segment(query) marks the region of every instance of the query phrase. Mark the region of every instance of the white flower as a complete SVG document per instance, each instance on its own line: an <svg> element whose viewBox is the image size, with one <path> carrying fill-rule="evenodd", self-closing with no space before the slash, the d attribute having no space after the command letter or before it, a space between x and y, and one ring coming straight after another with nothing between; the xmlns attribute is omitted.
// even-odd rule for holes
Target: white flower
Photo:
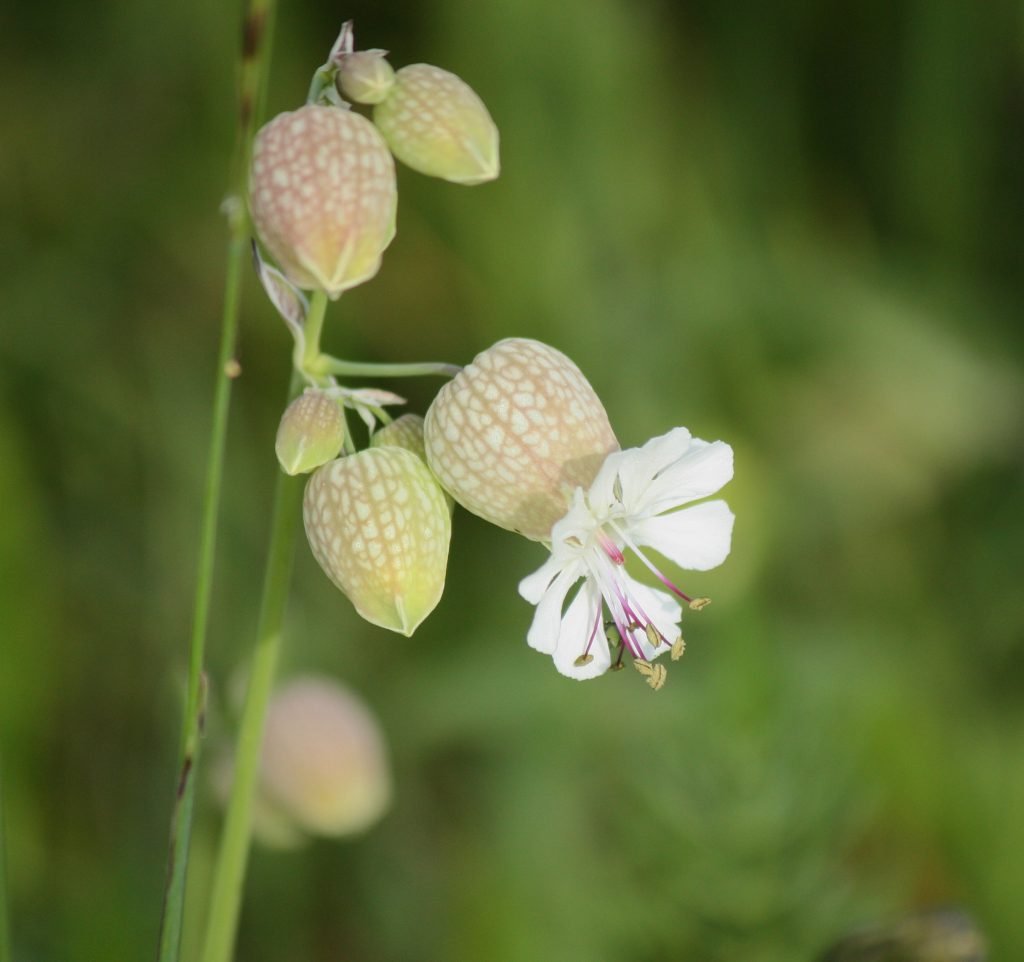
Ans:
<svg viewBox="0 0 1024 962"><path fill-rule="evenodd" d="M734 516L724 501L714 500L676 511L681 506L716 493L733 475L733 453L729 444L694 439L686 428L677 428L639 448L609 454L587 492L577 487L570 510L551 529L551 556L540 569L520 581L519 594L537 607L527 640L532 647L552 656L559 672L579 680L597 677L614 665L609 643L621 645L615 661L628 653L653 687L661 687L665 668L649 664L653 658L675 646L674 655L681 653L681 607L673 595L697 608L707 601L690 598L665 577L642 549L649 548L683 568L706 571L722 563L729 553ZM671 593L649 587L633 579L625 570L625 551L633 551ZM564 607L571 588L583 578L583 583L569 605ZM605 608L611 618L606 636L604 620Z"/></svg>

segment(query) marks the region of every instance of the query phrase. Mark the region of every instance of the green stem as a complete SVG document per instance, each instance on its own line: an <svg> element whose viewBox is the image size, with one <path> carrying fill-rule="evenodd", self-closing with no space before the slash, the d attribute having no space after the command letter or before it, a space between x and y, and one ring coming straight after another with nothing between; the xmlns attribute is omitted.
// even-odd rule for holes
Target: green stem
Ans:
<svg viewBox="0 0 1024 962"><path fill-rule="evenodd" d="M234 204L229 208L229 239L213 417L208 454L189 657L189 671L181 737L176 796L171 821L167 877L159 940L159 962L175 962L179 959L188 858L196 790L196 776L205 707L205 675L203 670L208 625L232 379L230 369L237 340L243 265L247 262L249 225L243 201L253 141L266 96L275 0L248 0L245 10L239 86L239 117L230 184Z"/></svg>
<svg viewBox="0 0 1024 962"><path fill-rule="evenodd" d="M437 375L447 377L454 377L463 369L459 366L441 362L405 363L394 364L344 361L327 354L311 353L307 345L305 369L314 376L373 377L394 378Z"/></svg>
<svg viewBox="0 0 1024 962"><path fill-rule="evenodd" d="M279 472L276 486L257 637L236 751L232 786L214 873L210 910L202 956L203 962L229 962L234 947L249 850L252 808L259 768L259 758L266 712L273 686L281 645L282 631L302 487L301 480ZM313 296L305 331L307 340L318 351L318 336L326 306L326 295L318 291ZM293 372L289 392L289 401L297 395L303 384L301 374Z"/></svg>
<svg viewBox="0 0 1024 962"><path fill-rule="evenodd" d="M12 954L9 925L6 874L6 839L4 813L4 801L2 767L2 757L0 757L0 962L11 962Z"/></svg>

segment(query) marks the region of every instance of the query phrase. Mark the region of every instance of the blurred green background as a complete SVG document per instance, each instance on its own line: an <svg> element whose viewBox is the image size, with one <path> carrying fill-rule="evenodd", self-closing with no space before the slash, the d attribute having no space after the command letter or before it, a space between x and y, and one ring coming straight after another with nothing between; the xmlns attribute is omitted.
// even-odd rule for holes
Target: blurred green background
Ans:
<svg viewBox="0 0 1024 962"><path fill-rule="evenodd" d="M574 684L523 642L532 610L516 596L516 581L541 563L542 549L457 512L446 598L411 641L361 623L299 544L284 672L324 671L354 686L378 714L392 750L397 796L389 816L362 838L285 853L255 851L237 955L242 960L810 960L845 932L931 905L961 905L976 917L998 961L1024 957L1024 507L1021 496L1024 398L1024 12L1014 0L646 2L618 0L285 3L279 14L270 109L296 107L343 18L354 17L361 46L389 48L395 65L426 60L460 73L484 97L502 131L503 177L470 190L400 172L399 231L378 277L331 308L324 347L352 359L465 361L503 335L536 336L570 353L602 395L624 447L679 425L734 445L738 476L725 492L739 520L726 566L683 582L716 603L683 625L690 649L657 696L632 672ZM54 3L7 5L0 38L0 706L13 928L18 960L145 959L155 955L224 270L225 225L219 213L232 141L239 8L233 3ZM238 680L252 640L275 460L272 443L288 377L289 339L251 279L247 279L209 657L211 748L231 737ZM193 954L221 814L207 789L198 808L186 949ZM422 412L438 383L393 384Z"/></svg>

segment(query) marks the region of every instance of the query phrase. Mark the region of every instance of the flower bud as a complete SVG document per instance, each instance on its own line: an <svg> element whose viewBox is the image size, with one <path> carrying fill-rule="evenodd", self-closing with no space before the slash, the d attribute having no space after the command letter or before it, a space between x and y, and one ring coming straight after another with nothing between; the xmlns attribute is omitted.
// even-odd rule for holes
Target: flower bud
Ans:
<svg viewBox="0 0 1024 962"><path fill-rule="evenodd" d="M588 488L607 455L619 447L599 397L574 363L562 353L540 342L519 338L502 340L483 352L439 392L425 418L425 443L428 463L444 487L468 510L499 526L539 541L549 540L552 525L566 513L576 487Z"/></svg>
<svg viewBox="0 0 1024 962"><path fill-rule="evenodd" d="M397 200L394 165L387 146L371 123L360 115L334 106L307 105L293 112L280 114L261 129L255 139L250 181L250 206L254 224L262 241L288 278L300 288L325 290L332 298L374 276L379 269L382 253L394 236Z"/></svg>
<svg viewBox="0 0 1024 962"><path fill-rule="evenodd" d="M392 446L406 449L418 457L427 464L424 437L424 418L410 413L401 416L374 433L370 441L371 447ZM445 490L444 497L450 513L454 507L454 500Z"/></svg>
<svg viewBox="0 0 1024 962"><path fill-rule="evenodd" d="M394 83L386 98L374 108L374 122L397 158L420 173L467 185L478 184L495 179L500 171L498 131L484 104L471 88L454 74L428 64L415 64L401 68L395 75Z"/></svg>
<svg viewBox="0 0 1024 962"><path fill-rule="evenodd" d="M375 432L371 438L370 443L371 447L393 446L405 449L416 455L426 463L424 436L423 418L414 414L404 414Z"/></svg>
<svg viewBox="0 0 1024 962"><path fill-rule="evenodd" d="M425 463L409 451L393 446L381 446L330 462L314 472L306 486L303 513L308 542L320 566L368 622L409 636L435 607L443 592L451 527L449 513L442 490Z"/></svg>
<svg viewBox="0 0 1024 962"><path fill-rule="evenodd" d="M291 476L309 472L337 457L343 445L346 429L345 417L340 404L324 392L309 390L291 402L281 418L276 438L275 450L282 469Z"/></svg>
<svg viewBox="0 0 1024 962"><path fill-rule="evenodd" d="M254 828L261 840L275 847L292 847L303 842L305 833L332 836L348 835L364 830L380 818L391 799L391 779L384 740L374 716L353 692L326 678L307 676L292 679L275 692L268 707L261 752L259 775L253 810ZM227 757L214 773L219 795L228 796L233 775L231 760Z"/></svg>
<svg viewBox="0 0 1024 962"><path fill-rule="evenodd" d="M395 72L386 59L386 51L374 49L342 55L337 76L337 83L339 91L342 95L353 102L361 104L376 104L385 99L394 82Z"/></svg>

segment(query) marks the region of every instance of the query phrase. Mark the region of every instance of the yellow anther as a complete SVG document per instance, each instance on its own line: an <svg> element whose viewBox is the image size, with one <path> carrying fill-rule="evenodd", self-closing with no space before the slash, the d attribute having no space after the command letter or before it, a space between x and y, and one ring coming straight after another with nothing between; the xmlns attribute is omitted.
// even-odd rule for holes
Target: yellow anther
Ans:
<svg viewBox="0 0 1024 962"><path fill-rule="evenodd" d="M664 640L662 636L652 623L648 623L645 627L645 633L648 641L654 648L658 648Z"/></svg>
<svg viewBox="0 0 1024 962"><path fill-rule="evenodd" d="M670 657L672 661L678 661L684 654L686 646L684 639L680 636L673 644L671 650Z"/></svg>
<svg viewBox="0 0 1024 962"><path fill-rule="evenodd" d="M711 599L706 597L696 598L690 601L688 606L690 610L699 611L705 608L711 603Z"/></svg>

